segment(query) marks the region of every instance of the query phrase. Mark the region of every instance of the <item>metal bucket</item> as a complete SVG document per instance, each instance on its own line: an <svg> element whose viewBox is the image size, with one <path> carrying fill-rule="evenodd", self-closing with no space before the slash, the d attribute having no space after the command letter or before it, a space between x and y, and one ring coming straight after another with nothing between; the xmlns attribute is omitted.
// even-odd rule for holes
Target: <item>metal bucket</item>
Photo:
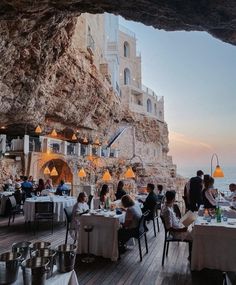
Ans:
<svg viewBox="0 0 236 285"><path fill-rule="evenodd" d="M22 257L21 255L21 260L22 260L26 259L29 251L29 247L31 243L31 242L24 241L22 242L14 243L12 246L12 252L17 252L21 253Z"/></svg>
<svg viewBox="0 0 236 285"><path fill-rule="evenodd" d="M58 245L56 258L57 270L61 273L63 273L71 271L74 269L75 260L76 256L76 246L72 244L64 244L59 246Z"/></svg>
<svg viewBox="0 0 236 285"><path fill-rule="evenodd" d="M22 265L23 277L24 285L45 285L46 283L46 277L49 270L49 265L50 261L48 258L40 257L34 257L27 260L23 261L21 265Z"/></svg>
<svg viewBox="0 0 236 285"><path fill-rule="evenodd" d="M21 253L20 253L7 252L0 255L0 284L10 284L15 282L17 278L18 274L21 256Z"/></svg>
<svg viewBox="0 0 236 285"><path fill-rule="evenodd" d="M52 243L48 242L38 241L40 242L36 242L30 246L30 255L31 255L33 251L46 248L50 248L51 244Z"/></svg>
<svg viewBox="0 0 236 285"><path fill-rule="evenodd" d="M51 277L53 273L53 267L56 261L55 257L56 253L56 251L51 249L45 248L41 249L39 249L33 252L32 251L32 256L35 257L43 257L48 258L50 262L49 263L49 270L47 274L47 279Z"/></svg>

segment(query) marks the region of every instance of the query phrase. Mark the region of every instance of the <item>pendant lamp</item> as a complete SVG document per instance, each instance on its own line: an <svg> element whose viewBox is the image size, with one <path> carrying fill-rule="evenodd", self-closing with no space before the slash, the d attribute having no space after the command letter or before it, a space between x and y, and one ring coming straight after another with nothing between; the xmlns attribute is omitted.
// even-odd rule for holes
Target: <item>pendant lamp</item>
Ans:
<svg viewBox="0 0 236 285"><path fill-rule="evenodd" d="M58 173L55 167L56 166L54 166L50 174L50 176L58 176Z"/></svg>
<svg viewBox="0 0 236 285"><path fill-rule="evenodd" d="M44 174L47 175L49 175L51 173L49 167L47 165L44 170Z"/></svg>
<svg viewBox="0 0 236 285"><path fill-rule="evenodd" d="M83 178L87 177L86 176L86 173L83 167L78 171L78 177Z"/></svg>
<svg viewBox="0 0 236 285"><path fill-rule="evenodd" d="M112 178L108 170L106 170L103 175L102 178L103 181L111 181L112 179Z"/></svg>
<svg viewBox="0 0 236 285"><path fill-rule="evenodd" d="M124 176L126 178L135 178L135 175L133 171L131 166L129 167L128 168L125 173Z"/></svg>
<svg viewBox="0 0 236 285"><path fill-rule="evenodd" d="M35 130L35 133L38 134L42 133L42 129L41 129L40 125L38 125Z"/></svg>
<svg viewBox="0 0 236 285"><path fill-rule="evenodd" d="M54 128L51 133L51 137L52 136L56 137L57 136L57 132L56 132L55 128Z"/></svg>

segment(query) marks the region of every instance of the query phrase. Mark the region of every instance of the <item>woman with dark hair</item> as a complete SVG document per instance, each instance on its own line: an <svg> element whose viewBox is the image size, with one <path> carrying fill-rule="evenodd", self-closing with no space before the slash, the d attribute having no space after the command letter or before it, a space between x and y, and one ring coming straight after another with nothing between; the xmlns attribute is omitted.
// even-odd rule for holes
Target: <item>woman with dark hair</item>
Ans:
<svg viewBox="0 0 236 285"><path fill-rule="evenodd" d="M203 203L205 208L215 208L217 204L217 202L215 198L214 193L217 191L214 188L214 179L210 176L206 179L204 179L204 188L202 192L202 197Z"/></svg>
<svg viewBox="0 0 236 285"><path fill-rule="evenodd" d="M107 184L103 184L103 185L100 192L100 202L105 203L109 193L109 188Z"/></svg>
<svg viewBox="0 0 236 285"><path fill-rule="evenodd" d="M121 200L123 207L127 209L126 210L125 221L122 227L123 228L120 228L118 232L119 252L120 254L124 252L125 250L125 244L129 239L137 234L139 222L142 215L142 212L140 206L134 202L130 195L124 195Z"/></svg>
<svg viewBox="0 0 236 285"><path fill-rule="evenodd" d="M37 189L36 187L36 192L40 192L41 194L41 191L45 189L45 185L43 180L44 179L40 178L38 184Z"/></svg>
<svg viewBox="0 0 236 285"><path fill-rule="evenodd" d="M86 213L90 210L89 209L87 202L87 195L85 192L81 192L78 197L77 199L77 203L73 206L72 215L72 219L70 227L70 234L71 236L75 241L76 237L76 232L78 231L79 225L79 219L78 219L81 214Z"/></svg>
<svg viewBox="0 0 236 285"><path fill-rule="evenodd" d="M120 200L123 196L127 194L123 188L124 187L124 183L123 181L119 181L117 188L117 192L115 193L116 199L116 200Z"/></svg>

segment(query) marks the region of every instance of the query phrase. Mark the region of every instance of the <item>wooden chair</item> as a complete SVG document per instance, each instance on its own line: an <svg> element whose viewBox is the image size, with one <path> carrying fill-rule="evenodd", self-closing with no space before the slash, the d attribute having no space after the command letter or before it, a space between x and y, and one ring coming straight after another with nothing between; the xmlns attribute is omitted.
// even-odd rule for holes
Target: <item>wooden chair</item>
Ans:
<svg viewBox="0 0 236 285"><path fill-rule="evenodd" d="M166 255L167 258L169 249L169 243L172 242L187 242L189 245L189 252L191 256L191 241L187 240L183 240L179 238L176 238L172 237L169 231L166 227L164 219L162 216L160 216L164 227L165 233L164 243L162 259L162 266L164 266L164 260Z"/></svg>
<svg viewBox="0 0 236 285"><path fill-rule="evenodd" d="M11 218L13 223L15 219L15 215L18 214L22 213L23 215L23 209L21 204L17 204L17 202L15 198L15 196L9 196L7 200L7 202L9 206L10 210L9 208L9 215L8 226L10 226Z"/></svg>
<svg viewBox="0 0 236 285"><path fill-rule="evenodd" d="M35 202L35 207L34 224L34 231L35 233L36 223L37 221L39 226L39 220L47 220L51 221L52 231L53 234L53 230L54 212L54 203L52 202Z"/></svg>
<svg viewBox="0 0 236 285"><path fill-rule="evenodd" d="M160 232L160 230L158 216L159 203L156 203L156 205L153 211L153 215L151 220L153 221L154 235L156 238L156 227L155 222L156 220L158 232Z"/></svg>
<svg viewBox="0 0 236 285"><path fill-rule="evenodd" d="M65 244L67 244L68 239L68 235L70 227L72 220L72 216L73 206L68 206L70 207L65 207L64 210L66 217L66 233ZM74 244L76 240L75 238L74 242Z"/></svg>
<svg viewBox="0 0 236 285"><path fill-rule="evenodd" d="M91 208L91 206L92 200L94 196L90 194L88 198L88 202L87 203L89 207L90 210Z"/></svg>

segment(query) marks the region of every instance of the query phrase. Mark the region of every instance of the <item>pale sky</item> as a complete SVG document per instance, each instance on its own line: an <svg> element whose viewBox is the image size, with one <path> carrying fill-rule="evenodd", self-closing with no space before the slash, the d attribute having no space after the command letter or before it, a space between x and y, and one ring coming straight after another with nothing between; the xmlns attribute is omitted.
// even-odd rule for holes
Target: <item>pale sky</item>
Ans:
<svg viewBox="0 0 236 285"><path fill-rule="evenodd" d="M205 167L209 165L213 153L217 153L221 165L236 165L236 130L235 126L236 118L236 47L225 43L204 32L169 32L157 30L139 23L129 22L121 19L120 23L136 33L138 51L141 51L142 61L142 80L144 84L154 90L157 95L164 96L165 108L165 120L168 124L170 144L170 154L173 158L173 162L180 168L188 166Z"/></svg>

